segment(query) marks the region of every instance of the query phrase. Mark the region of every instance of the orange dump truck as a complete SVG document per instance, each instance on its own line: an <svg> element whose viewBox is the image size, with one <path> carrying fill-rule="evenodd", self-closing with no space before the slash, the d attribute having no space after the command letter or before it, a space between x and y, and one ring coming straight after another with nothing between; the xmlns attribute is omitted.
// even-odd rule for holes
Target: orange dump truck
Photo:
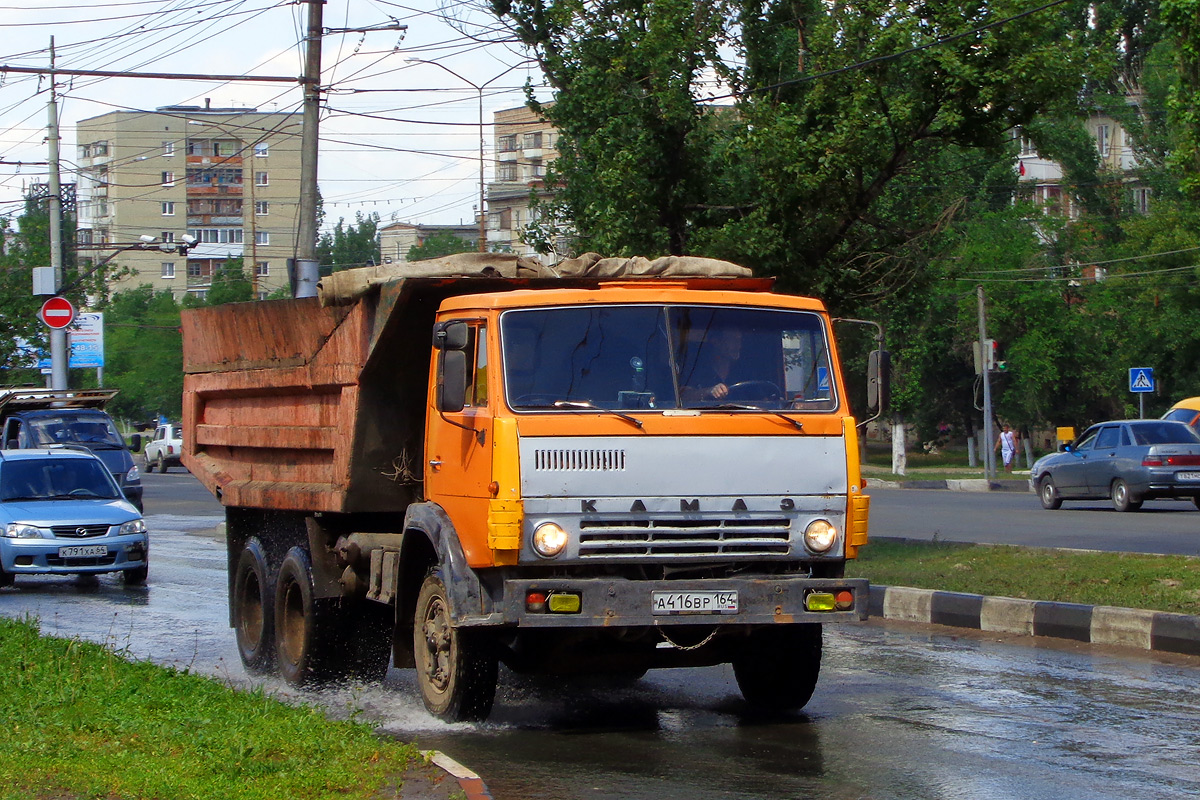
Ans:
<svg viewBox="0 0 1200 800"><path fill-rule="evenodd" d="M482 256L413 264L395 273L351 271L322 280L321 297L237 304L184 311L184 463L226 506L231 627L248 670L277 670L292 683L413 668L428 711L447 720L484 719L493 705L499 662L521 672L639 675L652 668L730 663L746 701L773 709L802 707L811 696L820 670L823 624L866 618L868 582L844 577L844 565L866 541L869 498L862 493L857 440L829 317L819 300L772 293L772 283L733 265L701 259L579 260L550 270L510 256Z"/></svg>

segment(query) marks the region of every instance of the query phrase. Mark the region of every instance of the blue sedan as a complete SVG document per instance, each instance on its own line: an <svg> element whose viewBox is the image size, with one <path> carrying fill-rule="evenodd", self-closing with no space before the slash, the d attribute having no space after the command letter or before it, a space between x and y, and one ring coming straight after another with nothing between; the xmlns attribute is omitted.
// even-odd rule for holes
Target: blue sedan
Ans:
<svg viewBox="0 0 1200 800"><path fill-rule="evenodd" d="M0 450L0 587L12 585L17 574L69 574L122 572L126 584L144 584L148 573L148 536L142 516L123 494L103 462L85 449L55 449L43 450Z"/></svg>
<svg viewBox="0 0 1200 800"><path fill-rule="evenodd" d="M1110 499L1117 511L1139 510L1144 500L1160 498L1190 498L1200 507L1200 435L1183 422L1163 420L1121 420L1101 423L1088 428L1065 452L1044 456L1036 461L1031 472L1030 484L1046 509L1058 509L1064 500Z"/></svg>

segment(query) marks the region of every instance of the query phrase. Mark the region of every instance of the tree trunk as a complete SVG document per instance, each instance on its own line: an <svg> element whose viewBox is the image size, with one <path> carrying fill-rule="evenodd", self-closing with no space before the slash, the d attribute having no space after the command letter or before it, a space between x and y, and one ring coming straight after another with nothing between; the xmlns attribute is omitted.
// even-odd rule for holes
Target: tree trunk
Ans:
<svg viewBox="0 0 1200 800"><path fill-rule="evenodd" d="M906 427L901 415L894 415L892 429L892 470L894 474L905 475L907 463L905 444L906 436Z"/></svg>

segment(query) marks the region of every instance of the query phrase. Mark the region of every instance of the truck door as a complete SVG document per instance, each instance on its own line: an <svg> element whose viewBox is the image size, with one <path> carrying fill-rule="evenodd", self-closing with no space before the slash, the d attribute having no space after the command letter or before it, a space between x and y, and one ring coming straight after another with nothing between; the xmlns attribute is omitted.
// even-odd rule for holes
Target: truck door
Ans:
<svg viewBox="0 0 1200 800"><path fill-rule="evenodd" d="M452 520L469 563L478 565L491 564L491 552L487 545L487 514L490 495L488 488L491 481L492 413L490 402L491 386L494 382L489 374L487 328L483 321L472 321L465 353L468 366L466 402L461 412L440 412L432 408L428 420L426 480L426 499L440 504ZM439 360L446 354L438 352Z"/></svg>

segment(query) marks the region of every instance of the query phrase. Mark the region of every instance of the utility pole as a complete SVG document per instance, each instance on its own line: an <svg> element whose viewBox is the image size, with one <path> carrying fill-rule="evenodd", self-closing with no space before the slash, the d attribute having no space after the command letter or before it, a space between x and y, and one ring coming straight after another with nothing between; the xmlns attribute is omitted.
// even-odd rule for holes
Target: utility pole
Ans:
<svg viewBox="0 0 1200 800"><path fill-rule="evenodd" d="M984 286L981 284L977 286L977 298L979 327L980 359L982 366L983 396L983 424L985 477L990 480L995 476L995 467L993 441L992 416L992 403L991 399L989 353L985 353L986 335L986 324Z"/></svg>
<svg viewBox="0 0 1200 800"><path fill-rule="evenodd" d="M61 291L64 281L62 230L62 214L59 143L59 131L54 67L55 63L55 52L54 37L50 39L50 97L48 105L49 189L49 230L51 267L53 271L53 287L56 294ZM65 328L52 328L50 332L51 367L50 388L56 390L68 389L68 363L69 356L67 332Z"/></svg>
<svg viewBox="0 0 1200 800"><path fill-rule="evenodd" d="M321 64L323 25L323 0L306 0L309 7L303 80L303 123L301 147L301 168L297 249L297 274L296 297L316 297L319 277L319 264L316 257L319 130Z"/></svg>

